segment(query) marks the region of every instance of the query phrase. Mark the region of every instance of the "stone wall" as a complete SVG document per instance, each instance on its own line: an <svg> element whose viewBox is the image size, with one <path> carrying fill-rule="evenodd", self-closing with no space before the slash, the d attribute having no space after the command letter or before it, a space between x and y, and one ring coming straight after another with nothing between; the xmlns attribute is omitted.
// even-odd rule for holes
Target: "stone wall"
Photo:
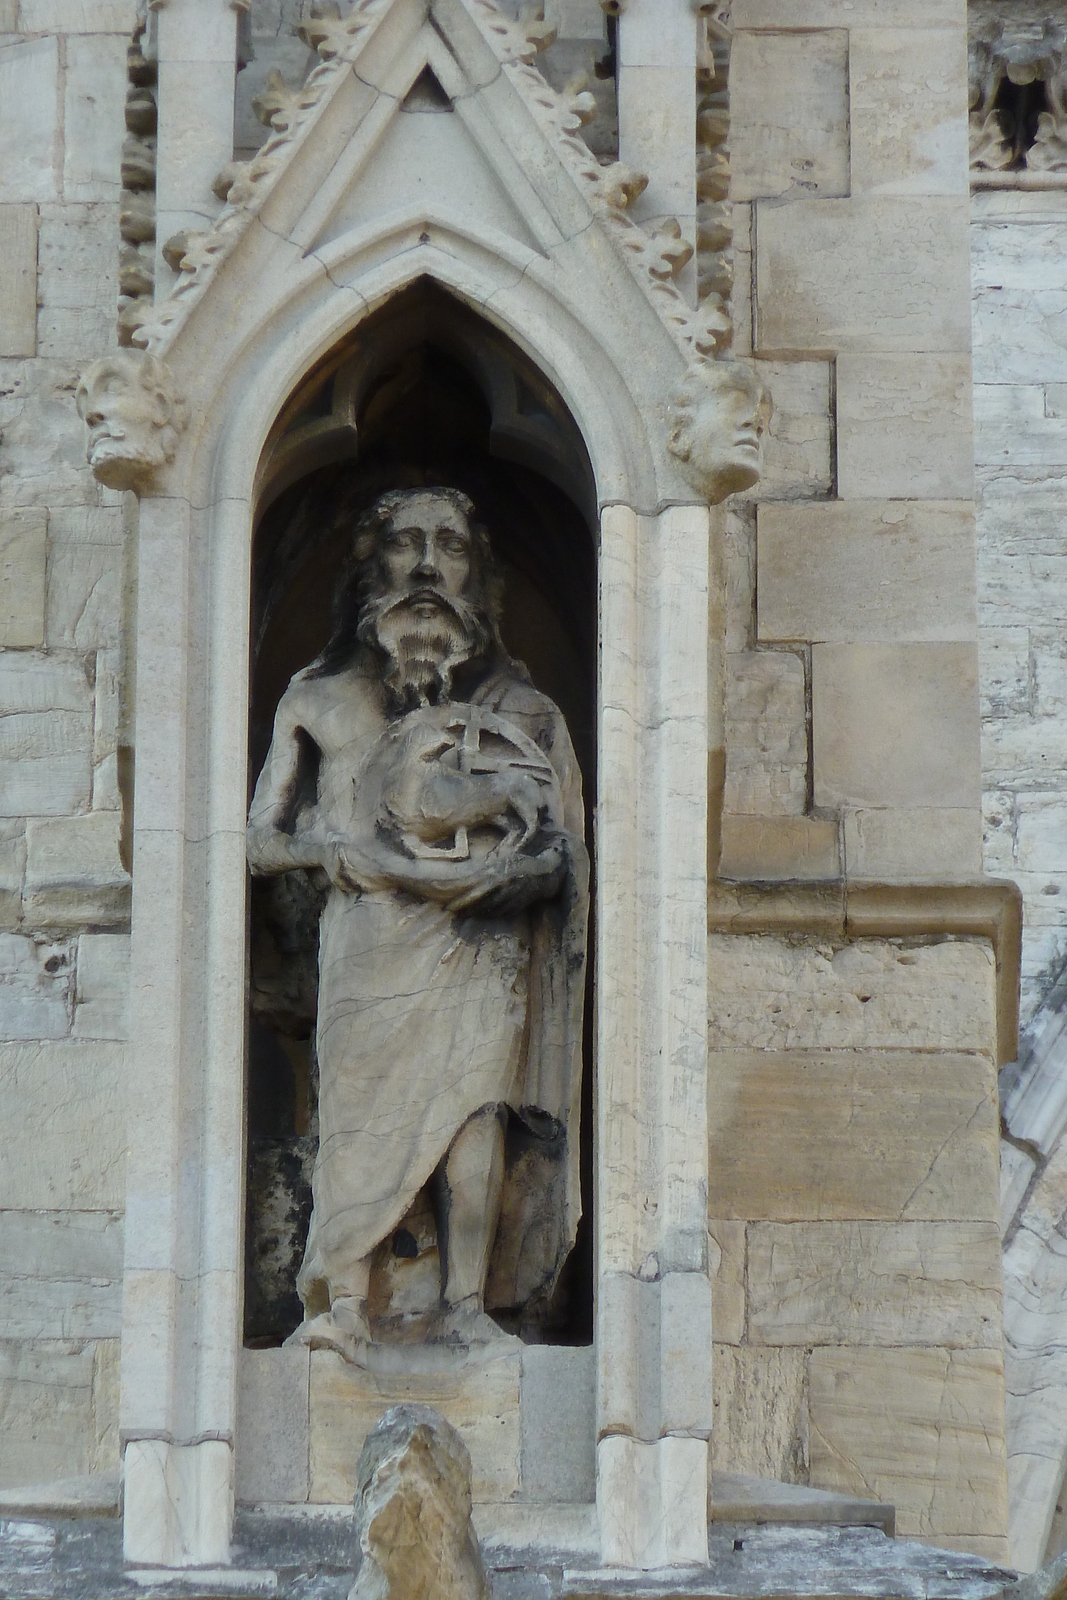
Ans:
<svg viewBox="0 0 1067 1600"><path fill-rule="evenodd" d="M115 342L119 200L126 52L135 17L134 0L3 0L0 7L0 556L0 1081L4 1151L0 1190L0 1486L116 1469L125 1143L123 1066L130 882L119 852L121 817L118 758L124 524L121 496L97 486L89 472L72 396L81 367Z"/></svg>

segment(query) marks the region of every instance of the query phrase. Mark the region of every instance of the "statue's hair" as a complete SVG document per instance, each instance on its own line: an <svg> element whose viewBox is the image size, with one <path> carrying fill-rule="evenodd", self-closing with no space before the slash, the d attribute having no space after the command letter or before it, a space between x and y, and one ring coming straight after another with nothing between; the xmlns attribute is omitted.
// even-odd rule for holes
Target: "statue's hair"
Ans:
<svg viewBox="0 0 1067 1600"><path fill-rule="evenodd" d="M345 667L358 645L358 621L366 602L384 593L384 578L380 558L383 537L400 508L415 495L444 500L465 517L472 533L472 588L474 597L487 618L492 639L497 640L504 585L496 567L487 529L474 518L474 504L462 491L444 485L424 488L391 490L383 494L359 516L354 526L352 550L342 569L334 600L332 633L321 654L309 671L309 677L329 676Z"/></svg>

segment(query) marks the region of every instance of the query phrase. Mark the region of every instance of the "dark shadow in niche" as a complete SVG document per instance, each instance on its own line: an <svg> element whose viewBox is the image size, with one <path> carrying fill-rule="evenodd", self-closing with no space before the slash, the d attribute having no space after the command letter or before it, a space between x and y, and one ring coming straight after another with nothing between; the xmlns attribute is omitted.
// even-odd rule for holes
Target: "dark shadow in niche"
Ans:
<svg viewBox="0 0 1067 1600"><path fill-rule="evenodd" d="M252 785L268 751L275 708L293 673L317 657L329 634L333 594L356 516L386 489L446 483L467 492L487 529L506 584L502 630L505 645L565 714L583 774L590 855L595 794L597 605L594 484L584 444L566 407L532 362L480 317L428 282L401 293L308 376L279 417L261 461L253 569L249 750ZM314 1046L320 893L304 872L251 881L249 901L249 1009L247 1033L248 1179L246 1226L245 1343L279 1344L302 1319L295 1283L311 1212L310 1177L317 1144L317 1071ZM500 1311L498 1321L530 1342L587 1343L592 1340L592 978L587 989L581 1140L583 1215L577 1243L550 1300L517 1317ZM429 1205L416 1208L380 1250L375 1279L402 1293L423 1291L437 1268L436 1236ZM509 1160L521 1159L524 1131L517 1121L508 1133Z"/></svg>

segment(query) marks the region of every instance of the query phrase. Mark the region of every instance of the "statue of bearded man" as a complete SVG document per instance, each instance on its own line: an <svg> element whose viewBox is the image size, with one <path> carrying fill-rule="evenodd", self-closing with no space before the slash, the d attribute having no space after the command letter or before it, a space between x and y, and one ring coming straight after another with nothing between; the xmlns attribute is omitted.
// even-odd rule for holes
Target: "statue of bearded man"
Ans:
<svg viewBox="0 0 1067 1600"><path fill-rule="evenodd" d="M306 1319L293 1338L362 1361L373 1338L367 1301L373 1255L427 1187L436 1213L442 1293L431 1337L461 1347L502 1337L485 1307L488 1278L494 1306L515 1308L549 1291L574 1241L579 1211L578 1130L588 879L580 774L563 716L505 651L498 632L499 591L486 532L472 520L472 502L452 488L387 493L357 522L350 580L340 590L335 631L320 658L295 675L277 707L272 744L251 805L247 853L254 873L322 868L331 882L320 928L317 1034L320 1143L313 1176L313 1217L298 1285ZM508 1120L518 1131L519 1160L504 1160Z"/></svg>

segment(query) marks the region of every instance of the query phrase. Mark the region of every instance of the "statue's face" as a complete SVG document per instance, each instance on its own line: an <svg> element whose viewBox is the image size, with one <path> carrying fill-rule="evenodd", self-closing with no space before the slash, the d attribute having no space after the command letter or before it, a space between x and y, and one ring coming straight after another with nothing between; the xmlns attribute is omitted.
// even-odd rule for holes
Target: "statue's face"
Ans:
<svg viewBox="0 0 1067 1600"><path fill-rule="evenodd" d="M396 593L415 592L412 610L431 612L436 605L431 596L418 597L419 589L436 590L451 598L461 597L467 589L472 573L472 534L464 513L446 500L428 493L412 495L395 514L382 539L381 564L390 589Z"/></svg>
<svg viewBox="0 0 1067 1600"><path fill-rule="evenodd" d="M92 468L99 473L109 462L135 460L146 466L162 465L165 457L160 431L168 418L165 398L134 380L121 363L104 361L99 364L79 405L88 429L87 455Z"/></svg>
<svg viewBox="0 0 1067 1600"><path fill-rule="evenodd" d="M759 478L760 438L767 421L769 401L757 379L743 363L722 361L708 364L703 380L694 384L678 403L670 441L671 451L689 465L691 474L700 480L713 502L752 486Z"/></svg>

